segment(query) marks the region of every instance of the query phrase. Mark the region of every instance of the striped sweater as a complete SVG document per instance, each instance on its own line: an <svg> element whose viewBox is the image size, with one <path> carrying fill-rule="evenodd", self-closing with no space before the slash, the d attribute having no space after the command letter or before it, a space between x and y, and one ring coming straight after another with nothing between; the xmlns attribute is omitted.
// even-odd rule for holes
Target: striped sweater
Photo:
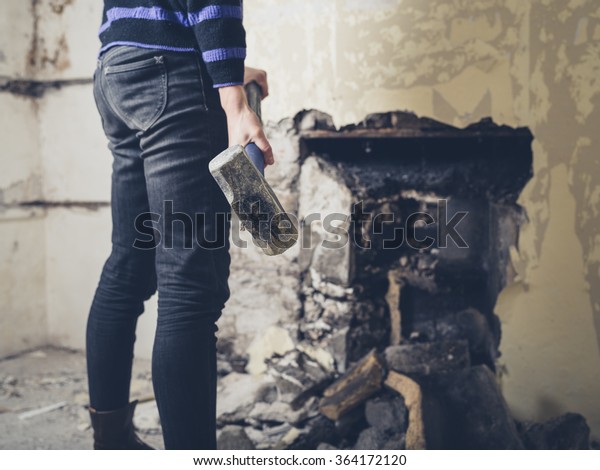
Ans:
<svg viewBox="0 0 600 470"><path fill-rule="evenodd" d="M244 62L246 54L245 31L242 24L242 0L104 0L103 18L99 33L102 52L116 45L126 45L167 50L200 53L215 87L243 84Z"/></svg>

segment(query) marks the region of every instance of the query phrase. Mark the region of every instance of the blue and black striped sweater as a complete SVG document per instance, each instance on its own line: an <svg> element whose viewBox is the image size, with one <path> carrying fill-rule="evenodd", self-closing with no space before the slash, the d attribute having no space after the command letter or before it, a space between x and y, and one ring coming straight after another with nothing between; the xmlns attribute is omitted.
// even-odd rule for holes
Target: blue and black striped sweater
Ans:
<svg viewBox="0 0 600 470"><path fill-rule="evenodd" d="M104 0L103 19L99 34L102 45L101 52L115 45L126 45L167 50L201 53L215 87L243 84L244 62L246 54L245 31L242 24L242 0Z"/></svg>

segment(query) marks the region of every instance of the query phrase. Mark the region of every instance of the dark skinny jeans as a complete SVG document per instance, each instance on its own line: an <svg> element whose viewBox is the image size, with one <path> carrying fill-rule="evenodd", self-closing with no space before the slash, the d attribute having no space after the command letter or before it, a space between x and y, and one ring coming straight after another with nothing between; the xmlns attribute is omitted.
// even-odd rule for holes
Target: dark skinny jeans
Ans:
<svg viewBox="0 0 600 470"><path fill-rule="evenodd" d="M144 302L158 290L158 317L152 357L152 378L166 449L216 449L216 322L229 295L227 283L230 259L228 251L229 218L216 216L229 213L229 205L208 171L208 161L227 146L226 117L219 103L218 91L212 88L204 65L198 55L116 45L101 56L94 77L94 95L113 157L111 205L112 211L112 250L103 268L88 318L86 339L90 405L100 411L116 410L128 404L137 317L144 312Z"/></svg>

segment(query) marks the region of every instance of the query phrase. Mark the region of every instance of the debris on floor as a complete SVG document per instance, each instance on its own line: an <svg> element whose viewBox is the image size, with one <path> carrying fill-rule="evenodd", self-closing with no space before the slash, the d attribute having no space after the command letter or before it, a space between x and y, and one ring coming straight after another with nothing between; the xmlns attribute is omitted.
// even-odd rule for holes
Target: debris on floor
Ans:
<svg viewBox="0 0 600 470"><path fill-rule="evenodd" d="M48 347L0 359L0 449L92 449L92 432L89 421L89 414L85 407L88 403L88 396L85 357L84 352ZM162 434L152 387L150 361L135 359L130 398L139 400L134 421L141 439L156 448L163 448Z"/></svg>

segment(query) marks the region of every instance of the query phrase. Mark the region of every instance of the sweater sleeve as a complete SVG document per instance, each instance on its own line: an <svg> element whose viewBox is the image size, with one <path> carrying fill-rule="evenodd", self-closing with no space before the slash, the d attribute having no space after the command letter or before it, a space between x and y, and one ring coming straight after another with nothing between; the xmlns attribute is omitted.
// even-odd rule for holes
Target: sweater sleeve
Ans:
<svg viewBox="0 0 600 470"><path fill-rule="evenodd" d="M243 84L244 70L244 61L246 54L245 32L242 22L242 0L187 0L188 14L188 20L193 30L204 61L215 88Z"/></svg>

